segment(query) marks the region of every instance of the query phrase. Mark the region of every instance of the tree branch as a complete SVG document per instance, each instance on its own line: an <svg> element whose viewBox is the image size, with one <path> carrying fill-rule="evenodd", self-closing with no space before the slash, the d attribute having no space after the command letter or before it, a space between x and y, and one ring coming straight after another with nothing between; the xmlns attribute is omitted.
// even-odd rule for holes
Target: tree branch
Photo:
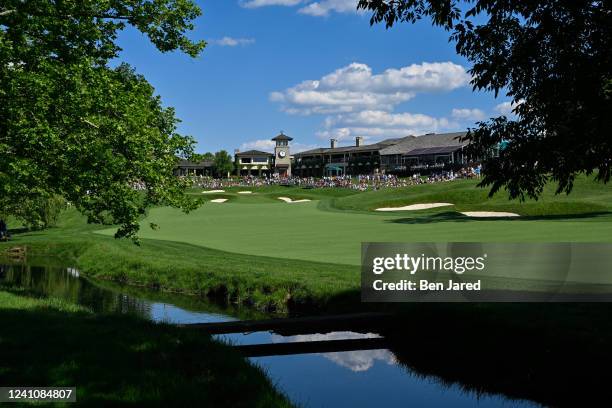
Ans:
<svg viewBox="0 0 612 408"><path fill-rule="evenodd" d="M84 118L82 118L82 121L90 126L94 128L99 129L99 126Z"/></svg>
<svg viewBox="0 0 612 408"><path fill-rule="evenodd" d="M130 16L110 14L106 13L96 14L81 13L73 14L64 14L44 13L29 11L21 11L25 14L42 17L55 17L62 18L78 16L79 17L83 17L104 18L111 19L128 20L132 18ZM0 17L14 13L17 13L18 11L14 9L10 10L6 10L0 11Z"/></svg>

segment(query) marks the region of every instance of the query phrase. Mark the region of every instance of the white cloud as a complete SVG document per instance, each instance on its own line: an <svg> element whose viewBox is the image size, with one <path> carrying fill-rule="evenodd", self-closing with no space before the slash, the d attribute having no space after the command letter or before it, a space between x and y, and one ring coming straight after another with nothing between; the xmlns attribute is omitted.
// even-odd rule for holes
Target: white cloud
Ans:
<svg viewBox="0 0 612 408"><path fill-rule="evenodd" d="M368 370L374 366L377 362L392 365L397 363L395 356L387 350L365 350L324 353L323 356L340 366L355 372L363 372ZM379 334L369 333L363 334L345 331L346 332L336 332L325 334L299 335L293 336L281 336L273 334L272 339L273 343L285 343L315 341L325 341L357 339L365 339L380 338Z"/></svg>
<svg viewBox="0 0 612 408"><path fill-rule="evenodd" d="M270 6L295 6L303 2L303 0L242 0L238 3L243 7L248 8L256 8Z"/></svg>
<svg viewBox="0 0 612 408"><path fill-rule="evenodd" d="M498 113L502 115L509 116L514 116L514 114L513 109L514 109L519 105L524 102L523 100L519 100L518 102L507 101L499 104L495 106L494 110Z"/></svg>
<svg viewBox="0 0 612 408"><path fill-rule="evenodd" d="M312 2L298 10L299 13L318 17L327 16L332 12L343 13L356 13L358 0L322 0L320 1Z"/></svg>
<svg viewBox="0 0 612 408"><path fill-rule="evenodd" d="M364 111L350 115L342 115L337 118L343 123L353 125L375 125L389 128L400 127L410 127L427 128L431 130L435 130L440 127L447 127L449 122L445 119L439 119L423 114L401 113L391 113L383 111Z"/></svg>
<svg viewBox="0 0 612 408"><path fill-rule="evenodd" d="M512 113L512 103L509 101L498 104L494 107L495 111L503 115L511 115Z"/></svg>
<svg viewBox="0 0 612 408"><path fill-rule="evenodd" d="M242 150L259 150L266 151L270 152L274 150L275 142L271 140L261 139L259 140L255 140L243 143L240 148Z"/></svg>
<svg viewBox="0 0 612 408"><path fill-rule="evenodd" d="M474 108L475 109L463 108L456 108L452 110L452 117L456 119L465 120L472 120L479 121L485 119L486 115L482 110Z"/></svg>
<svg viewBox="0 0 612 408"><path fill-rule="evenodd" d="M340 140L350 140L358 136L364 137L368 142L372 142L387 138L404 137L410 135L418 135L433 132L445 131L458 128L459 124L444 118L436 118L425 114L403 113L391 113L384 111L376 111L372 110L348 114L343 114L327 117L324 122L324 130L317 132L318 137L324 139L334 138Z"/></svg>
<svg viewBox="0 0 612 408"><path fill-rule="evenodd" d="M292 7L302 5L298 10L298 13L318 17L322 17L327 16L332 13L358 13L357 6L358 0L320 0L316 1L310 0L240 0L239 3L243 8L257 8L271 6L283 6Z"/></svg>
<svg viewBox="0 0 612 408"><path fill-rule="evenodd" d="M255 39L251 38L234 38L226 36L220 39L213 39L208 41L209 43L214 45L231 47L249 45L255 43Z"/></svg>
<svg viewBox="0 0 612 408"><path fill-rule="evenodd" d="M449 91L466 85L471 80L464 67L451 62L433 63L426 62L395 69L388 69L376 75L368 65L360 63L352 63L318 79L304 81L284 91L270 93L270 100L281 103L286 112L294 114L323 114L356 112L364 110L380 110L391 111L397 105L413 98L419 93Z"/></svg>
<svg viewBox="0 0 612 408"><path fill-rule="evenodd" d="M326 115L322 129L316 133L322 139L335 138L339 140L348 140L360 135L370 142L387 138L436 132L460 128L459 122L469 117L484 116L483 112L477 109L454 109L452 119L408 112L393 112L398 105L424 93L447 92L468 85L471 78L464 67L451 62L423 63L399 68L391 68L376 74L367 64L354 63L338 69L318 79L304 81L283 91L270 93L270 100L280 104L282 110L289 114L313 115L315 114Z"/></svg>

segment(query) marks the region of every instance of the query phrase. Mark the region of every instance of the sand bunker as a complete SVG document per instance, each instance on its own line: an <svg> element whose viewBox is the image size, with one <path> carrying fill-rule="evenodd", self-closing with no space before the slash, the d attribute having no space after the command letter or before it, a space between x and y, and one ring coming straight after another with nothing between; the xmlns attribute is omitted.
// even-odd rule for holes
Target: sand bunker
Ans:
<svg viewBox="0 0 612 408"><path fill-rule="evenodd" d="M208 191L203 191L202 194L219 193L223 193L226 191L224 190L210 190Z"/></svg>
<svg viewBox="0 0 612 408"><path fill-rule="evenodd" d="M410 211L428 209L449 206L454 205L450 203L424 203L422 204L416 204L399 207L378 208L376 211Z"/></svg>
<svg viewBox="0 0 612 408"><path fill-rule="evenodd" d="M294 200L290 199L292 198L284 197L279 197L277 198L287 203L296 203L307 202L312 201L308 199Z"/></svg>
<svg viewBox="0 0 612 408"><path fill-rule="evenodd" d="M239 191L238 194L252 194L252 191Z"/></svg>
<svg viewBox="0 0 612 408"><path fill-rule="evenodd" d="M229 200L227 199L214 199L209 202L214 203L223 203Z"/></svg>
<svg viewBox="0 0 612 408"><path fill-rule="evenodd" d="M464 212L460 213L462 214L469 217L480 217L484 218L499 217L520 217L520 215L515 213L503 212L478 211L474 211L476 212Z"/></svg>

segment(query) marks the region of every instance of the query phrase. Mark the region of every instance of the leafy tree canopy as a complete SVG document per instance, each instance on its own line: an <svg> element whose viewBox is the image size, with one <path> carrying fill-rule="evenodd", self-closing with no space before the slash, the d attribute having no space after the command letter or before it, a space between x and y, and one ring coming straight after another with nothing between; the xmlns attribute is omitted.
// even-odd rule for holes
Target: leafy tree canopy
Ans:
<svg viewBox="0 0 612 408"><path fill-rule="evenodd" d="M611 176L612 152L612 1L574 0L360 0L357 8L372 11L371 24L385 23L388 28L399 22L413 23L420 19L427 18L450 33L450 40L456 44L456 50L472 64L471 70L473 89L507 93L513 100L515 117L499 117L480 123L468 133L467 139L471 141L471 155L484 158L489 151L503 141L508 142L499 159L485 160L485 174L481 186L491 186L491 195L505 187L512 198L538 197L549 180L558 182L558 193L571 191L575 175L580 172L595 173L598 180L608 182Z"/></svg>
<svg viewBox="0 0 612 408"><path fill-rule="evenodd" d="M191 160L195 162L210 161L214 161L214 154L210 152L208 152L201 154L195 153L191 156Z"/></svg>
<svg viewBox="0 0 612 408"><path fill-rule="evenodd" d="M195 57L205 44L191 41L185 35L201 10L190 0L5 0L0 5L0 204L9 209L22 201L33 202L57 194L63 196L88 216L90 222L120 224L117 237L135 237L138 230L138 218L152 205L172 205L188 210L197 205L184 195L186 184L171 174L178 157L189 157L193 152L193 139L176 133L177 120L172 109L163 107L152 86L125 64L115 68L108 67L109 60L117 56L120 49L116 43L117 33L129 24L141 31L163 52L179 50Z"/></svg>
<svg viewBox="0 0 612 408"><path fill-rule="evenodd" d="M222 150L215 153L214 157L214 161L215 171L218 177L225 177L233 171L234 166L232 157L226 150Z"/></svg>

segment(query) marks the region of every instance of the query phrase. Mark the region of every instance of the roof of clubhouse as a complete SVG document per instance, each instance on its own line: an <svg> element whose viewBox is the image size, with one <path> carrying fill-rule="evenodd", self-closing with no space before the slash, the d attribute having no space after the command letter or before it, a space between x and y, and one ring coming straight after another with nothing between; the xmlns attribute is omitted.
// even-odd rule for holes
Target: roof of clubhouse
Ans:
<svg viewBox="0 0 612 408"><path fill-rule="evenodd" d="M467 145L468 141L460 141L459 138L465 136L466 132L439 133L433 133L417 136L412 135L401 138L386 139L376 143L357 146L343 146L332 148L318 148L296 153L296 156L306 156L324 154L350 153L364 151L379 151L379 155L404 155L409 153L418 154L433 154L456 150L456 149Z"/></svg>
<svg viewBox="0 0 612 408"><path fill-rule="evenodd" d="M274 156L271 153L257 150L247 150L249 151L240 152L236 152L235 155L238 156Z"/></svg>
<svg viewBox="0 0 612 408"><path fill-rule="evenodd" d="M214 165L214 161L210 160L204 160L197 162L193 162L186 159L180 158L179 157L177 166L180 167L199 167L197 168L204 167L213 167Z"/></svg>

